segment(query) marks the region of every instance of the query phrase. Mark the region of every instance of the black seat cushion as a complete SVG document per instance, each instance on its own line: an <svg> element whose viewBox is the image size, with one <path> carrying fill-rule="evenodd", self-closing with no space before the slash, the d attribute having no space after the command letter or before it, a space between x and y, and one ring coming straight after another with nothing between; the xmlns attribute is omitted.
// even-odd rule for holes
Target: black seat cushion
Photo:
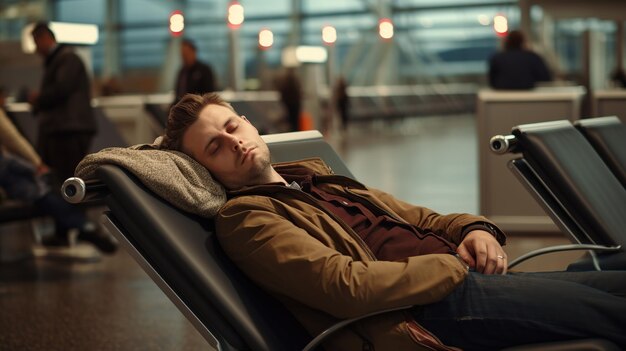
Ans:
<svg viewBox="0 0 626 351"><path fill-rule="evenodd" d="M620 181L625 188L626 186L626 126L615 116L609 117L593 118L576 121L575 125L583 134Z"/></svg>
<svg viewBox="0 0 626 351"><path fill-rule="evenodd" d="M513 131L521 147L524 157L552 191L557 199L561 201L571 216L590 237L594 238L596 243L607 245L626 244L626 190L617 179L591 146L569 121L556 121L517 126Z"/></svg>

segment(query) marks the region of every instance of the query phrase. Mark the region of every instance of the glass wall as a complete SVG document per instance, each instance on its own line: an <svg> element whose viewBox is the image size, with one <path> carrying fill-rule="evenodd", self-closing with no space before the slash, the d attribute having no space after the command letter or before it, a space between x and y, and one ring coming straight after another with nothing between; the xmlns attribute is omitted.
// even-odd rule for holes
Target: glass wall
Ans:
<svg viewBox="0 0 626 351"><path fill-rule="evenodd" d="M246 78L256 78L261 54L264 62L270 69L279 69L282 49L294 41L307 45L322 45L321 30L326 24L336 27L338 38L334 48L338 70L348 75L362 75L358 67L369 53L380 49L377 24L381 15L389 16L396 27L392 47L398 67L397 83L429 81L450 77L478 79L484 74L486 58L498 49L498 39L491 26L491 19L496 14L505 14L513 27L518 23L518 12L514 1L489 1L455 0L443 1L403 0L380 4L375 1L351 0L307 0L296 3L299 8L293 10L294 0L241 1L247 18L239 30L241 55L245 61ZM159 70L166 69L168 46L172 39L167 26L170 14L175 10L181 10L185 16L185 36L194 40L198 46L200 59L213 65L221 83L226 83L228 72L229 29L225 23L228 0L159 1L151 0L116 0L118 4L117 22L115 27L119 30L119 65L122 72L141 70ZM105 63L104 44L107 38L105 27L107 0L59 0L54 2L54 20L71 22L94 23L100 26L101 40L93 48L93 62L96 75L102 74ZM258 32L262 29L271 29L274 35L274 45L260 54L258 46Z"/></svg>
<svg viewBox="0 0 626 351"><path fill-rule="evenodd" d="M322 46L321 29L328 24L337 29L337 40L332 51L337 72L362 85L376 84L376 71L382 67L381 60L386 56L386 66L393 66L393 84L463 81L484 84L488 57L500 48L500 39L494 32L492 20L497 13L506 16L511 29L520 27L520 15L516 0L296 0L239 0L245 9L245 21L238 31L239 40L238 51L243 59L246 79L258 79L262 68L272 72L281 69L281 50L289 45L298 44ZM122 77L174 74L180 61L172 60L174 39L168 29L168 18L173 11L180 10L185 16L184 36L194 40L199 50L199 58L212 65L223 88L227 86L229 73L229 29L226 23L226 13L230 0L75 0L36 1L0 0L1 34L3 38L17 38L26 22L38 17L59 21L97 24L100 29L100 41L92 47L94 72L96 79L110 70L112 57L116 57L115 68ZM580 74L583 48L582 33L590 29L605 34L607 54L614 50L615 25L612 21L565 19L553 22L550 51L560 75L566 79ZM393 21L395 33L392 41L383 43L377 33L377 25L380 17L388 17ZM45 10L14 18L8 15L12 6L26 8L23 4L45 5ZM261 29L270 29L274 35L274 45L262 52L258 45L258 34ZM112 21L116 40L114 56L109 52L107 26ZM534 31L541 27L543 14L535 6L531 14ZM615 68L614 55L606 54L606 70ZM148 93L162 88L153 83Z"/></svg>

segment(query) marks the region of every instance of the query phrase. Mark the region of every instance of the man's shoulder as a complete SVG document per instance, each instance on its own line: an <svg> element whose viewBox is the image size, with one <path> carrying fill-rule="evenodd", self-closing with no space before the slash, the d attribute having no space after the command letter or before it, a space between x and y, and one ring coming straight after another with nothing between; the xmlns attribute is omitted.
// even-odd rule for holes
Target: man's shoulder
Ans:
<svg viewBox="0 0 626 351"><path fill-rule="evenodd" d="M61 44L59 48L57 50L57 57L61 57L65 58L70 57L76 58L80 58L72 46Z"/></svg>
<svg viewBox="0 0 626 351"><path fill-rule="evenodd" d="M68 63L77 63L82 64L82 60L80 57L71 46L64 45L59 47L55 53L53 57L51 57L50 62L53 66L55 64Z"/></svg>

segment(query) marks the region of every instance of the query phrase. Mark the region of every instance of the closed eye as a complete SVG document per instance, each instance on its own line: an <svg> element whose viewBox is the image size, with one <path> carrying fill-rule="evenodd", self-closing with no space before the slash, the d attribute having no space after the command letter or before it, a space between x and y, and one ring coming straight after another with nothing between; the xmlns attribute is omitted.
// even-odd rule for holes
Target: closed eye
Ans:
<svg viewBox="0 0 626 351"><path fill-rule="evenodd" d="M231 133L237 129L238 127L238 123L234 122L230 122L226 127L226 132Z"/></svg>
<svg viewBox="0 0 626 351"><path fill-rule="evenodd" d="M211 144L208 149L208 154L212 156L212 155L216 154L220 147L219 142L216 141L212 143Z"/></svg>

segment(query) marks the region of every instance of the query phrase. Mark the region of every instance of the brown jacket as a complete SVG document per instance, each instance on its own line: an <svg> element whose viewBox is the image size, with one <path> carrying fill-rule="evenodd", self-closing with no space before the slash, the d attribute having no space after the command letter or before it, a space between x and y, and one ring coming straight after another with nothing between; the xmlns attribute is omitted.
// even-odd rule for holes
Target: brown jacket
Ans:
<svg viewBox="0 0 626 351"><path fill-rule="evenodd" d="M270 184L245 188L229 194L231 198L221 209L216 219L216 227L219 240L226 253L245 274L284 303L312 335L316 335L339 320L354 317L389 308L435 303L445 297L462 282L467 274L467 269L454 255L436 254L411 257L398 262L378 261L354 231L318 204L314 198L305 193L277 184ZM463 214L440 215L428 209L411 205L375 189L370 189L355 181L345 177L332 175L332 171L319 159L309 159L297 163L321 175L318 180L324 190L379 207L394 217L432 231L458 244L461 240L463 228L477 222L489 222L485 218ZM370 318L343 332L339 332L325 344L327 350L362 350L365 338L378 351L446 349L438 340L412 320L406 312L394 312ZM278 172L284 167L294 167L294 162L273 165Z"/></svg>

